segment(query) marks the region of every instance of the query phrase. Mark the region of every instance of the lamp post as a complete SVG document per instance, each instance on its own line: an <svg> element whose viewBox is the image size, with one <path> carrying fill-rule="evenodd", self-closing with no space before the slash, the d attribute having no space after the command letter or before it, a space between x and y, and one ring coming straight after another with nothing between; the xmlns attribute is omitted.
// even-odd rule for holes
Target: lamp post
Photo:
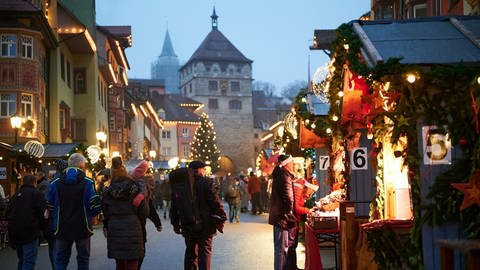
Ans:
<svg viewBox="0 0 480 270"><path fill-rule="evenodd" d="M151 156L151 160L155 160L157 154L155 150L150 150L149 153L150 158Z"/></svg>
<svg viewBox="0 0 480 270"><path fill-rule="evenodd" d="M99 143L99 145L103 152L103 150L104 146L103 148L105 141L106 143L107 136L105 132L103 131L100 131L96 132L96 138Z"/></svg>
<svg viewBox="0 0 480 270"><path fill-rule="evenodd" d="M17 144L18 136L18 131L21 127L23 121L22 117L16 116L14 116L10 118L12 128L13 128L15 132L15 136L14 143Z"/></svg>

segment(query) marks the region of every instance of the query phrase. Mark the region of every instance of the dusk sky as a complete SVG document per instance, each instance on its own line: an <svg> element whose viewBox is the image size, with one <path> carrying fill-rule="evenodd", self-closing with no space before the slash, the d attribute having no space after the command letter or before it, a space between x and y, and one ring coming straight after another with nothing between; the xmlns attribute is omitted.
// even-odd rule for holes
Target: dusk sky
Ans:
<svg viewBox="0 0 480 270"><path fill-rule="evenodd" d="M316 68L325 64L329 60L323 51L309 51L312 42L314 29L334 29L343 23L357 19L363 14L369 11L370 0L343 0L339 1L313 0L286 1L262 0L244 0L240 1L224 0L211 1L199 0L96 0L97 25L132 25L133 45L125 51L130 65L129 78L150 78L150 65L160 55L167 26L169 31L175 51L182 65L186 62L211 30L211 16L214 4L218 17L218 28L245 56L253 61L253 79L273 83L278 91L295 80L308 80L308 58L310 54L312 75Z"/></svg>

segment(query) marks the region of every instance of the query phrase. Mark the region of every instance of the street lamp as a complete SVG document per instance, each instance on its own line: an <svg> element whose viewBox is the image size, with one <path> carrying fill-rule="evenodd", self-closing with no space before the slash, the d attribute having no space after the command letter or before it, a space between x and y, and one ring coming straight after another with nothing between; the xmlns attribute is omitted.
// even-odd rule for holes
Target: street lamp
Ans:
<svg viewBox="0 0 480 270"><path fill-rule="evenodd" d="M12 128L14 129L15 133L15 138L14 143L17 144L18 134L18 130L21 128L23 120L22 117L16 116L14 116L10 118Z"/></svg>
<svg viewBox="0 0 480 270"><path fill-rule="evenodd" d="M151 160L155 160L157 154L155 150L150 150L149 153L150 158L151 156Z"/></svg>
<svg viewBox="0 0 480 270"><path fill-rule="evenodd" d="M106 142L107 136L105 132L103 131L99 131L97 132L96 133L96 139L99 141L100 147L101 148L103 149L103 143L105 143Z"/></svg>

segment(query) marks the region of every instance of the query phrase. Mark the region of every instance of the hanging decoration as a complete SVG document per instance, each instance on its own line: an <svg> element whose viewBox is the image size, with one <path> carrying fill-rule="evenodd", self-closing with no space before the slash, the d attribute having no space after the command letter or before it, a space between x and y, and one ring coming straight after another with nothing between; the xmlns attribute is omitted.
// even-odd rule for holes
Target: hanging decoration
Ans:
<svg viewBox="0 0 480 270"><path fill-rule="evenodd" d="M301 120L300 123L300 131L299 146L302 148L314 148L327 147L327 138L323 138L318 136L313 132L307 129Z"/></svg>
<svg viewBox="0 0 480 270"><path fill-rule="evenodd" d="M102 155L102 150L99 146L95 145L90 145L86 150L88 157L89 158L91 163L94 164L98 162L100 158L101 153Z"/></svg>
<svg viewBox="0 0 480 270"><path fill-rule="evenodd" d="M24 150L29 154L37 158L39 158L43 157L45 150L43 145L39 141L33 140L29 140L31 141L26 142L24 146Z"/></svg>
<svg viewBox="0 0 480 270"><path fill-rule="evenodd" d="M462 203L460 207L460 211L464 211L463 210L474 205L480 208L480 169L477 169L471 177L467 183L452 183L451 185L456 189L463 193L464 197Z"/></svg>
<svg viewBox="0 0 480 270"><path fill-rule="evenodd" d="M297 139L298 135L297 131L298 123L298 122L294 113L292 111L285 116L284 123L285 130L289 132L292 135L293 139Z"/></svg>

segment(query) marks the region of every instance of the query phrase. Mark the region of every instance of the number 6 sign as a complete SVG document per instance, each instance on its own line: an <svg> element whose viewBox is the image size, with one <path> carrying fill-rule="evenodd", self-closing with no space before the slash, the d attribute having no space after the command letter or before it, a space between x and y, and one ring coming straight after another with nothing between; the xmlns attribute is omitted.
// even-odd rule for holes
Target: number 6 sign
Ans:
<svg viewBox="0 0 480 270"><path fill-rule="evenodd" d="M354 148L351 152L351 169L354 170L366 170L368 169L367 160L367 148L365 147L362 147L358 148Z"/></svg>

